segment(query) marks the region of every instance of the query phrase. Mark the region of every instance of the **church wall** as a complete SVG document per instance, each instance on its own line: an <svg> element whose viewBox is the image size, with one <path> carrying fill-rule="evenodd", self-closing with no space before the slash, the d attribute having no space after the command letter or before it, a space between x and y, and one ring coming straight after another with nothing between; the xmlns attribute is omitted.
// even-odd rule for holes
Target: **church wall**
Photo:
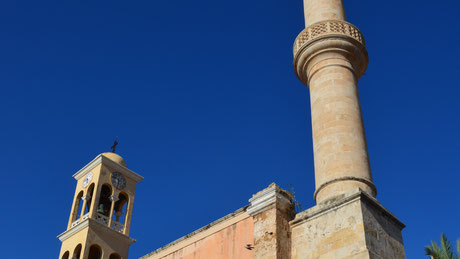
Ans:
<svg viewBox="0 0 460 259"><path fill-rule="evenodd" d="M254 224L253 219L243 208L221 219L178 240L141 258L144 259L208 259L212 258L227 259L237 258L240 259L246 259L253 258L253 251L246 248L246 244L253 244L254 240Z"/></svg>

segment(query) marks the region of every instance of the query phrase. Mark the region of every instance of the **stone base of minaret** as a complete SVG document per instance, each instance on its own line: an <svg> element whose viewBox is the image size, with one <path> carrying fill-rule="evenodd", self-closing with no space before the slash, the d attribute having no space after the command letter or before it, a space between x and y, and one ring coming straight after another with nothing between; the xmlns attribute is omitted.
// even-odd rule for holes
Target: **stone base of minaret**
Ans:
<svg viewBox="0 0 460 259"><path fill-rule="evenodd" d="M405 258L403 242L401 231L406 226L387 210L375 199L363 191L357 189L339 197L328 203L320 204L296 215L295 219L290 222L291 228L291 259L312 258L336 258Z"/></svg>

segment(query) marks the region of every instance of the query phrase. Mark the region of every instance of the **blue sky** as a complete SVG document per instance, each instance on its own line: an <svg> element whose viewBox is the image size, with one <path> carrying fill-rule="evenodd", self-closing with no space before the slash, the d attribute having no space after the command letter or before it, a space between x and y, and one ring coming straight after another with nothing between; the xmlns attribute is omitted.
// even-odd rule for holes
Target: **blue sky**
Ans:
<svg viewBox="0 0 460 259"><path fill-rule="evenodd" d="M304 26L302 0L168 1L19 1L0 2L0 57L1 161L4 196L2 219L2 258L28 258L31 252L35 258L56 258L61 244L55 237L65 231L75 186L73 174L100 153L108 151L115 137L120 141L118 149L130 168L146 178L138 185L131 234L138 242L131 247L130 258L138 258L247 204L252 194L275 182L285 188L292 184L304 208L313 207L314 175L308 88L297 81L292 68L292 47L294 39ZM460 113L458 70L460 30L458 24L459 1L351 1L345 1L348 19L364 33L370 58L369 68L360 81L360 93L374 180L379 192L377 199L407 225L403 234L407 258L423 258L423 247L444 232L453 240L460 237L459 183Z"/></svg>

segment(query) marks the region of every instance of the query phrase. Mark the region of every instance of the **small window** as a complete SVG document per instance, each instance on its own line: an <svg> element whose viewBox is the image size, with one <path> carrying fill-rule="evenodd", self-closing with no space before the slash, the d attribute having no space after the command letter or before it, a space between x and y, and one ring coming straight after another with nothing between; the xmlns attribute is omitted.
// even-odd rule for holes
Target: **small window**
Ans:
<svg viewBox="0 0 460 259"><path fill-rule="evenodd" d="M62 259L68 259L69 257L69 251L66 251L61 258Z"/></svg>

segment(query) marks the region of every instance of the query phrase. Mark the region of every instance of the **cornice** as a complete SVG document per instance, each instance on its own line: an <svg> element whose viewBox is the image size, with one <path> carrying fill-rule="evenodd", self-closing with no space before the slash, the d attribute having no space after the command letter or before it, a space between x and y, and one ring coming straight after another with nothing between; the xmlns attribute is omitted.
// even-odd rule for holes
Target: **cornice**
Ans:
<svg viewBox="0 0 460 259"><path fill-rule="evenodd" d="M143 177L127 168L123 166L100 154L76 173L72 176L78 181L80 179L90 171L101 163L121 173L137 182L142 181Z"/></svg>
<svg viewBox="0 0 460 259"><path fill-rule="evenodd" d="M273 184L255 195L249 200L250 204L246 211L249 215L254 216L271 208L278 203L279 208L284 208L288 207L292 204L290 195L280 188L279 186Z"/></svg>
<svg viewBox="0 0 460 259"><path fill-rule="evenodd" d="M87 227L91 227L93 230L98 229L98 231L107 231L118 236L127 242L131 244L135 242L136 242L136 240L131 238L130 237L116 231L90 218L88 218L83 221L77 225L67 230L63 233L56 237L62 242L63 242L74 235L82 230Z"/></svg>
<svg viewBox="0 0 460 259"><path fill-rule="evenodd" d="M56 237L62 242L63 242L78 232L87 227L88 227L89 223L89 219L87 219L85 220L79 224L67 230L58 236Z"/></svg>
<svg viewBox="0 0 460 259"><path fill-rule="evenodd" d="M373 207L378 210L381 214L385 215L392 221L402 230L405 226L398 218L389 211L374 198L365 192L358 188L345 194L340 198L330 203L324 204L319 204L311 208L297 214L295 218L290 222L291 227L294 227L306 221L309 221L329 212L330 212L354 202L359 201L365 202Z"/></svg>

